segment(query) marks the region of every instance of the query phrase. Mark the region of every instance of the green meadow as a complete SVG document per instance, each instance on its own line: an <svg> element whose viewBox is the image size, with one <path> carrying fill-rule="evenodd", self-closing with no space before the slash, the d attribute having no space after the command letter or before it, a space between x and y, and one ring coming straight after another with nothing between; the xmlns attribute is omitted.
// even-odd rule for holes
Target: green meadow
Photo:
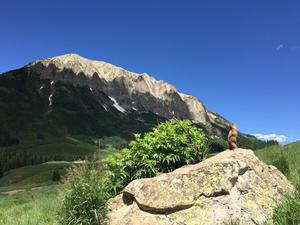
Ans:
<svg viewBox="0 0 300 225"><path fill-rule="evenodd" d="M49 162L37 165L28 166L19 168L6 172L5 176L0 179L0 192L4 192L19 189L28 189L40 186L53 185L58 183L51 180L52 174L54 170L58 170L63 177L66 173L65 168L70 166L73 163L63 161L59 162L58 160L54 162Z"/></svg>
<svg viewBox="0 0 300 225"><path fill-rule="evenodd" d="M66 137L65 141L55 141L48 143L41 144L31 147L26 148L27 151L37 155L43 154L43 156L58 155L63 155L66 159L70 159L79 158L84 159L85 156L92 155L99 152L98 140L94 139L91 140L91 143L87 143L84 141L80 140L80 137ZM119 142L126 141L118 136L112 136L110 137L105 137L100 140L101 144L100 149L100 158L105 159L108 155L113 154L119 152L115 147ZM23 149L18 151L25 150Z"/></svg>
<svg viewBox="0 0 300 225"><path fill-rule="evenodd" d="M24 224L28 225L49 224L56 224L57 210L59 203L59 195L57 190L52 188L53 189L43 189L36 191L27 191L23 193L19 193L11 195L4 194L0 194L0 224L19 225Z"/></svg>
<svg viewBox="0 0 300 225"><path fill-rule="evenodd" d="M298 182L299 182L300 174L300 141L294 143L278 146L274 146L255 151L254 152L257 157L268 165L272 165L279 169L294 185Z"/></svg>

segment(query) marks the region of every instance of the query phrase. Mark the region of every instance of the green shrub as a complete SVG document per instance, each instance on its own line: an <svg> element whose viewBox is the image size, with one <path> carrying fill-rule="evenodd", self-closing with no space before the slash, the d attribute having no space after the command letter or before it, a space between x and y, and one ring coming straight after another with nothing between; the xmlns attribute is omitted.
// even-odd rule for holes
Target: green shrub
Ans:
<svg viewBox="0 0 300 225"><path fill-rule="evenodd" d="M96 163L85 160L83 164L79 165L75 165L71 167L68 171L68 176L64 184L62 192L63 199L59 217L61 224L104 224L107 220L107 209L106 205L109 197L106 186L108 175L107 171L105 169L105 165L99 162ZM93 160L94 162L96 158L94 154Z"/></svg>
<svg viewBox="0 0 300 225"><path fill-rule="evenodd" d="M161 173L171 172L175 169L185 165L197 162L205 158L209 150L209 143L202 130L192 126L190 120L182 120L181 123L188 133L195 145L195 149L191 146L191 142L181 126L174 120L171 122L167 121L161 124L151 132L145 133L144 138L140 138L140 134L135 134L136 140L130 142L131 149L122 149L123 155L117 154L108 157L110 169L113 171L111 176L110 191L116 195L122 191L132 180L136 179L153 177Z"/></svg>

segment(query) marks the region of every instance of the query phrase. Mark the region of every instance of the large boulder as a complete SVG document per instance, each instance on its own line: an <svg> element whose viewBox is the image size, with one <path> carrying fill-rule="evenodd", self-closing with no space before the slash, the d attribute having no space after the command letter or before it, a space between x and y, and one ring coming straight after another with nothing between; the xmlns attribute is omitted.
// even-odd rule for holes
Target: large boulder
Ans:
<svg viewBox="0 0 300 225"><path fill-rule="evenodd" d="M281 197L283 193L292 190L293 187L283 174L273 166L268 166L257 158L254 154L252 150L240 149L227 150L198 164L185 166L170 173L160 175L153 178L135 180L130 183L121 194L112 199L110 203L110 209L111 225L123 225L182 224L219 224L230 219L238 219L243 224L254 224L251 219L261 223L271 214L274 203L274 199Z"/></svg>

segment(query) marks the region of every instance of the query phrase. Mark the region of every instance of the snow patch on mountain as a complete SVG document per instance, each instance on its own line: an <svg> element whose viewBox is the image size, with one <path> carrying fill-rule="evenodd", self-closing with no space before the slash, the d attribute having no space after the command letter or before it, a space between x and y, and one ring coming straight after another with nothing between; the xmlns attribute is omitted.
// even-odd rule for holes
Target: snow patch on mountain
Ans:
<svg viewBox="0 0 300 225"><path fill-rule="evenodd" d="M114 98L110 96L107 96L114 102L113 106L118 110L121 112L125 112L126 110L120 106Z"/></svg>
<svg viewBox="0 0 300 225"><path fill-rule="evenodd" d="M50 94L49 98L50 106L52 103L52 99L51 98L53 94Z"/></svg>

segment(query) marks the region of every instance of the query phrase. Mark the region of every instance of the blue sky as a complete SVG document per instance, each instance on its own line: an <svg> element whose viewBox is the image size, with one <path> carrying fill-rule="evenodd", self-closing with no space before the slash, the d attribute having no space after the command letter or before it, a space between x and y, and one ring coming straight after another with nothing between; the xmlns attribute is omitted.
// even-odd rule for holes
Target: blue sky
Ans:
<svg viewBox="0 0 300 225"><path fill-rule="evenodd" d="M292 0L287 1L255 0L250 1L234 0L187 0L142 0L136 1L126 0L69 1L63 0L40 1L30 0L1 0L0 8L0 73L21 67L40 58L47 58L70 53L75 53L85 58L107 62L133 72L140 73L145 72L159 80L163 80L175 86L179 92L193 95L202 101L205 107L218 113L231 122L236 123L239 131L248 134L261 134L265 139L278 138L284 144L300 139L300 1Z"/></svg>

